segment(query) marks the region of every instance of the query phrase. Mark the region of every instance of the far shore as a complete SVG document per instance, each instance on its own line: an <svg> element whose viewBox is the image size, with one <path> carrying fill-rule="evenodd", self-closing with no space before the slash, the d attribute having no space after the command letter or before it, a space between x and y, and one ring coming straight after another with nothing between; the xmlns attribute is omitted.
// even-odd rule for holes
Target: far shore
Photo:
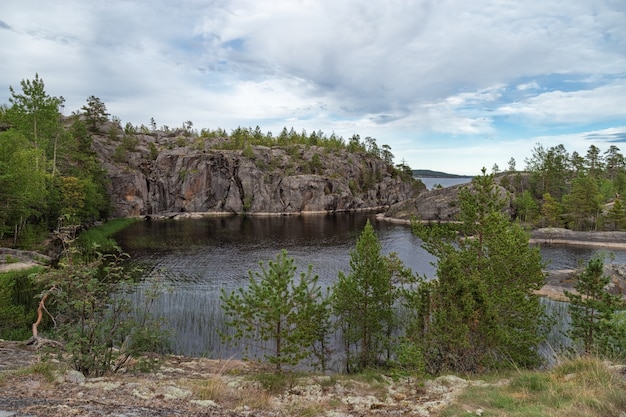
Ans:
<svg viewBox="0 0 626 417"><path fill-rule="evenodd" d="M536 238L532 238L528 240L530 244L551 245L569 245L574 246L593 247L611 249L626 250L626 242L612 242L592 241L588 241L565 239L550 239Z"/></svg>
<svg viewBox="0 0 626 417"><path fill-rule="evenodd" d="M195 219L209 217L247 216L254 217L277 217L300 216L314 216L353 213L376 212L389 208L381 205L381 207L373 207L338 210L330 211L326 210L310 211L280 212L245 212L239 213L227 211L188 212L167 212L156 214L151 214L135 216L128 216L132 218L160 220L173 219Z"/></svg>

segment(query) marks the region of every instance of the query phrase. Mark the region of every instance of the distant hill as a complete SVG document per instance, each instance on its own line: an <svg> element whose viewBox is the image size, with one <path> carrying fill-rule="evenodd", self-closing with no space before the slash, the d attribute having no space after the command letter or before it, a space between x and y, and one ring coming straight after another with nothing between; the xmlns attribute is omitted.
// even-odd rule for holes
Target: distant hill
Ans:
<svg viewBox="0 0 626 417"><path fill-rule="evenodd" d="M412 170L414 177L423 178L468 178L471 176L466 176L446 173L437 171L429 170Z"/></svg>

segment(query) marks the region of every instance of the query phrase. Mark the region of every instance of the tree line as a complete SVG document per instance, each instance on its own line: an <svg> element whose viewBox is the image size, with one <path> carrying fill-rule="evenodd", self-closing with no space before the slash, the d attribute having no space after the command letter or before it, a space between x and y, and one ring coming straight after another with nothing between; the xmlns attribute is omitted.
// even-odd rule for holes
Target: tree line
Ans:
<svg viewBox="0 0 626 417"><path fill-rule="evenodd" d="M626 226L625 198L626 194L626 160L617 145L611 145L604 152L594 144L590 145L585 156L575 151L571 153L562 145L546 148L538 143L532 151L532 155L525 160L525 172L515 171L515 160L511 158L508 169L504 174L501 184L515 191L514 206L517 218L536 227L563 227L575 230L624 230ZM494 174L500 170L494 165Z"/></svg>
<svg viewBox="0 0 626 417"><path fill-rule="evenodd" d="M0 241L10 238L14 247L31 247L52 231L68 224L86 224L109 217L111 207L107 195L107 177L91 147L91 136L86 122L78 117L66 119L62 115L64 98L47 95L42 79L36 74L34 80L21 80L21 92L10 87L10 105L0 105ZM99 104L92 100L83 108L87 115L96 110L94 106Z"/></svg>

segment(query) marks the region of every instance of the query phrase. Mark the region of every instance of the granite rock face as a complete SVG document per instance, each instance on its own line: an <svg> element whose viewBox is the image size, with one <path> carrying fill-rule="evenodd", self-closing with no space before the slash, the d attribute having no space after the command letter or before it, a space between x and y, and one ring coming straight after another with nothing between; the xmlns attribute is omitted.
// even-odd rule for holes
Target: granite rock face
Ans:
<svg viewBox="0 0 626 417"><path fill-rule="evenodd" d="M461 184L422 192L414 198L394 204L385 212L385 217L394 219L407 221L413 218L431 222L438 222L455 221L460 211L459 198L459 191L464 188L472 188L471 184ZM497 191L505 202L504 212L512 213L512 208L511 195L504 186L498 185Z"/></svg>
<svg viewBox="0 0 626 417"><path fill-rule="evenodd" d="M180 141L175 146L171 140L145 135L137 135L136 143L120 152L120 144L106 137L96 138L93 146L102 161L110 180L110 192L114 206L114 216L157 215L167 213L202 212L258 213L285 214L307 212L330 212L389 207L398 202L416 197L423 188L422 183L402 180L387 163L366 153L351 153L345 150L330 150L316 146L293 145L289 147L275 147L251 146L246 151L215 149L208 144Z"/></svg>

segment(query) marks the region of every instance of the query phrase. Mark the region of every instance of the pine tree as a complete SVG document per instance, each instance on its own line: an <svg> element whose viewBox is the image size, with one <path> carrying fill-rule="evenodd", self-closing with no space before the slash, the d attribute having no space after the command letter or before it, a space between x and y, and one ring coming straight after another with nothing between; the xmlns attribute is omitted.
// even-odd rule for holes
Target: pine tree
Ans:
<svg viewBox="0 0 626 417"><path fill-rule="evenodd" d="M571 339L582 344L582 349L586 354L597 353L606 354L611 352L612 341L616 335L617 330L614 319L614 315L622 306L621 296L611 294L604 289L610 281L610 277L604 274L604 261L598 257L589 260L584 271L577 278L576 293L566 291L565 295L569 300L569 310L572 321L569 333Z"/></svg>
<svg viewBox="0 0 626 417"><path fill-rule="evenodd" d="M284 249L276 257L275 261L268 261L268 268L261 262L259 271L249 271L249 288L241 288L228 294L223 289L221 293L222 308L227 318L225 322L234 332L230 335L224 334L223 338L228 341L246 343L246 354L250 353L251 345L264 351L264 358L280 371L286 366L295 366L314 355L317 355L318 363L322 368L325 364L325 348L329 325L328 299L322 295L322 291L318 283L318 275L313 275L311 265L306 273L302 272L298 284L294 279L297 270L293 258L287 257L287 253Z"/></svg>
<svg viewBox="0 0 626 417"><path fill-rule="evenodd" d="M503 210L505 200L495 184L492 175L486 175L484 168L483 175L475 178L459 195L461 211L459 229L461 233L455 233L450 225L414 225L414 231L424 242L425 249L437 257L437 278L429 282L418 298L424 306L416 331L421 338L427 367L432 373L446 370L470 372L507 365L534 366L540 360L535 350L542 337L540 330L543 320L543 310L538 298L534 293L544 282L543 265L539 249L528 245L529 234L517 223L511 223Z"/></svg>
<svg viewBox="0 0 626 417"><path fill-rule="evenodd" d="M596 220L600 211L602 200L602 195L598 188L598 181L589 175L581 175L573 180L571 193L564 197L564 203L567 208L577 230L588 230L590 226L594 231L596 228Z"/></svg>
<svg viewBox="0 0 626 417"><path fill-rule="evenodd" d="M342 332L346 357L346 372L352 372L374 366L389 357L390 337L394 327L396 318L393 306L398 294L393 281L394 275L403 269L396 257L386 257L381 254L381 246L371 224L368 220L351 254L350 265L352 271L347 275L340 271L338 280L332 290L332 308Z"/></svg>
<svg viewBox="0 0 626 417"><path fill-rule="evenodd" d="M81 108L84 112L90 131L96 134L100 125L104 123L108 120L109 113L107 113L106 105L98 98L92 95L87 100L87 104Z"/></svg>
<svg viewBox="0 0 626 417"><path fill-rule="evenodd" d="M46 175L42 164L35 162L42 159L43 151L34 147L22 134L14 130L0 133L0 239L12 234L16 245L29 224L42 215L42 202L46 200L48 192L46 188Z"/></svg>
<svg viewBox="0 0 626 417"><path fill-rule="evenodd" d="M558 201L551 196L550 193L544 193L543 196L543 201L541 209L541 213L543 216L544 227L560 227L562 224L561 219L561 213L562 209Z"/></svg>

